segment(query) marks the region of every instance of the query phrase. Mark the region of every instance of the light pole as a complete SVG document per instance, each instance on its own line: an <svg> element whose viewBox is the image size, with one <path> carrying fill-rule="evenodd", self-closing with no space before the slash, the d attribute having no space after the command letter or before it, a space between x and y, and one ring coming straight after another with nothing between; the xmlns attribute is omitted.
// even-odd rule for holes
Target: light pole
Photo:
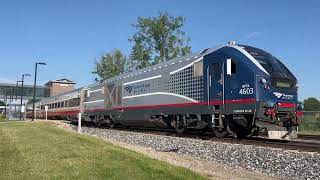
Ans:
<svg viewBox="0 0 320 180"><path fill-rule="evenodd" d="M8 96L8 92L6 91L4 100L5 104L5 110L4 108L5 114L5 119L7 116L7 102Z"/></svg>
<svg viewBox="0 0 320 180"><path fill-rule="evenodd" d="M18 84L23 81L18 81L16 82L15 95L15 100L17 100L17 99L18 94L17 96L18 89Z"/></svg>
<svg viewBox="0 0 320 180"><path fill-rule="evenodd" d="M35 101L36 89L37 73L37 69L38 65L46 65L46 63L40 62L36 62L35 65L35 71L34 80L33 95L33 102L32 117L32 121L34 121L35 113Z"/></svg>
<svg viewBox="0 0 320 180"><path fill-rule="evenodd" d="M21 83L22 84L21 87L21 93L20 108L20 121L22 118L22 100L24 92L24 88L23 90L24 86L24 77L27 76L32 76L29 74L22 74L22 78Z"/></svg>
<svg viewBox="0 0 320 180"><path fill-rule="evenodd" d="M18 88L18 84L22 81L18 81L16 82L15 93L15 101L18 101L17 100L17 98L18 94L17 96ZM14 111L16 114L16 104L13 106L15 107L15 111ZM16 102L14 102L16 103L18 102Z"/></svg>

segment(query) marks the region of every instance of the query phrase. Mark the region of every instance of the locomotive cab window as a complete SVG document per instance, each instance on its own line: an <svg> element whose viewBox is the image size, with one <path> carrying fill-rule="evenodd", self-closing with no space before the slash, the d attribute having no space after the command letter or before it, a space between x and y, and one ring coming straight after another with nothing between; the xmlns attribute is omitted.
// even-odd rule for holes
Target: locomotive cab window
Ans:
<svg viewBox="0 0 320 180"><path fill-rule="evenodd" d="M294 76L287 68L283 63L271 54L260 49L248 46L243 46L246 51L256 59L263 68L266 71L270 74L272 86L283 89L294 89L296 88L297 80Z"/></svg>
<svg viewBox="0 0 320 180"><path fill-rule="evenodd" d="M231 74L236 74L236 62L232 60L231 63Z"/></svg>
<svg viewBox="0 0 320 180"><path fill-rule="evenodd" d="M198 61L200 62L197 62L194 64L193 75L195 77L203 76L203 61Z"/></svg>
<svg viewBox="0 0 320 180"><path fill-rule="evenodd" d="M227 75L231 75L230 76L234 74L236 74L236 62L235 61L231 59L227 59L227 64L226 62L227 66Z"/></svg>

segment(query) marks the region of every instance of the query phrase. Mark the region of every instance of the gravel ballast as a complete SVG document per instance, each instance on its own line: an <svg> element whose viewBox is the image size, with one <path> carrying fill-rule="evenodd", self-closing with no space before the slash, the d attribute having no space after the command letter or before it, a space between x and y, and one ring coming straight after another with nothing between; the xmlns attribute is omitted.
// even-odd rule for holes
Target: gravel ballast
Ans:
<svg viewBox="0 0 320 180"><path fill-rule="evenodd" d="M132 132L107 129L102 129L90 127L82 127L82 133L85 134L113 140L120 142L146 147L165 152L173 152L191 156L200 159L204 159L234 168L244 169L250 171L265 173L269 175L294 179L320 179L320 154L318 153L299 152L280 149L262 147L250 145L233 144L210 141L192 139L157 135ZM75 131L77 126L72 126Z"/></svg>

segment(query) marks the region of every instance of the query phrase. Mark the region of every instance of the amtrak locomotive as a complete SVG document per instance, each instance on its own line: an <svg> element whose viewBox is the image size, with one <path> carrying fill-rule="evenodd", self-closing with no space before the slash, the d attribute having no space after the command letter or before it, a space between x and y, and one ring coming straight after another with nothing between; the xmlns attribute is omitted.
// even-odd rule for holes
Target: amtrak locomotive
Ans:
<svg viewBox="0 0 320 180"><path fill-rule="evenodd" d="M287 139L295 137L297 128L301 121L301 114L297 102L297 80L291 72L273 55L260 49L245 45L236 45L234 41L228 44L217 48L206 49L197 53L167 61L160 64L117 76L97 84L88 86L70 93L75 97L71 98L67 94L42 100L39 115L44 116L44 106L49 105L48 116L59 118L66 117L70 118L80 111L83 113L84 121L92 122L98 125L106 125L113 127L118 124L124 126L170 128L175 129L178 133L182 133L188 129L206 129L212 131L217 137L229 136L242 137L254 134L263 129L267 130L270 138ZM70 108L67 102L71 100L78 103Z"/></svg>

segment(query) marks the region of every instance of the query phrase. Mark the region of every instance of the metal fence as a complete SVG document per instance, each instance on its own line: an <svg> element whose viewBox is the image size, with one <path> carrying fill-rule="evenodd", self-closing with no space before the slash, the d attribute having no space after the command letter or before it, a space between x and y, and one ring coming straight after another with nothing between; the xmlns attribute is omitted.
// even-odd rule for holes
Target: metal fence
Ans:
<svg viewBox="0 0 320 180"><path fill-rule="evenodd" d="M320 134L320 111L305 111L303 117L301 126L299 127L299 131L314 134Z"/></svg>
<svg viewBox="0 0 320 180"><path fill-rule="evenodd" d="M16 120L20 119L21 105L19 104L21 103L20 100L18 100L14 101L8 102L8 105L6 107L6 111L3 107L3 109L1 109L0 113L4 115L5 115L8 120ZM27 102L27 100L22 100L22 104L24 107ZM25 113L22 113L21 116L22 114L21 118L24 119L25 119Z"/></svg>
<svg viewBox="0 0 320 180"><path fill-rule="evenodd" d="M318 120L320 123L320 111L304 111L303 120L305 122L309 122L313 121L317 122Z"/></svg>

